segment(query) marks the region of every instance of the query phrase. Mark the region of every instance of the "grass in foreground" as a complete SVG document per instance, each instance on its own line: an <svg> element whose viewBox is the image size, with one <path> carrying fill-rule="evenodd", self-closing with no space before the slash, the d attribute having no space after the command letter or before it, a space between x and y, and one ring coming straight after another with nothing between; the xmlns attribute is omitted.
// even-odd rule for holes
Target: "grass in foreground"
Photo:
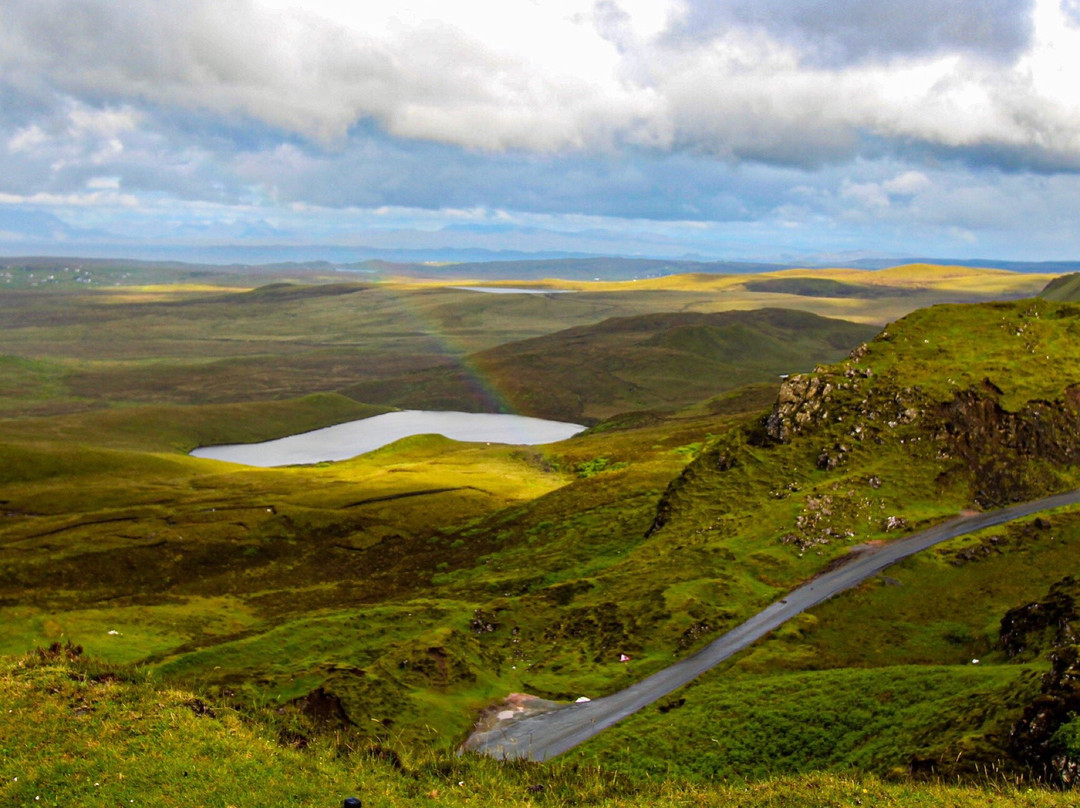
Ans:
<svg viewBox="0 0 1080 808"><path fill-rule="evenodd" d="M350 750L324 740L302 749L264 721L207 702L194 693L159 685L133 671L112 669L78 659L71 660L59 653L0 659L0 790L0 803L15 807L151 805L160 808L248 806L338 806L346 796L359 796L367 806L571 806L762 806L883 806L922 806L1047 808L1074 804L1071 795L989 782L982 787L885 782L875 778L813 773L742 784L691 784L668 777L649 782L632 782L615 771L572 763L502 764L484 758L432 756L401 760L373 748Z"/></svg>

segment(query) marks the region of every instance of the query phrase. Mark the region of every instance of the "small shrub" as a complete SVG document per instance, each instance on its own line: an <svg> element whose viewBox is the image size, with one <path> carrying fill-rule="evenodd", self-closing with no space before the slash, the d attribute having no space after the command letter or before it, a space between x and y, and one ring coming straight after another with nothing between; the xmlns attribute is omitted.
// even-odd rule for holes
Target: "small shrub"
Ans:
<svg viewBox="0 0 1080 808"><path fill-rule="evenodd" d="M580 462L575 467L575 471L580 478L588 478L605 471L611 471L621 469L626 467L628 463L622 462L612 462L608 457L599 457L589 460Z"/></svg>

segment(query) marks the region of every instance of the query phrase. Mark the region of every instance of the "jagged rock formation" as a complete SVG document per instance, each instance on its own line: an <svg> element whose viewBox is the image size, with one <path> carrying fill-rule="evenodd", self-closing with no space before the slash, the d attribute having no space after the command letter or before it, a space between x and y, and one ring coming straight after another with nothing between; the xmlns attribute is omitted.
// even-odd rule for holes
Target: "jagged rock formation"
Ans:
<svg viewBox="0 0 1080 808"><path fill-rule="evenodd" d="M993 397L970 390L959 393L954 400L935 412L936 430L935 439L942 442L947 451L963 461L970 471L975 485L974 498L980 505L992 506L1040 495L1049 482L1029 467L1034 460L1057 465L1074 465L1080 462L1080 384L1069 387L1057 401L1031 401L1016 413L1006 412Z"/></svg>
<svg viewBox="0 0 1080 808"><path fill-rule="evenodd" d="M1072 576L1068 576L1052 586L1046 598L1012 609L1002 618L999 631L998 647L1014 660L1031 658L1049 648L1054 649L1077 643L1080 639L1072 624L1080 618L1077 607L1076 599L1080 594L1080 587Z"/></svg>
<svg viewBox="0 0 1080 808"><path fill-rule="evenodd" d="M829 413L828 406L835 386L827 379L826 372L823 368L816 368L814 374L797 375L791 376L783 382L772 412L765 420L766 434L773 440L780 442L787 442L796 434L809 428L813 423L827 419Z"/></svg>
<svg viewBox="0 0 1080 808"><path fill-rule="evenodd" d="M1039 693L1025 708L1009 733L1007 749L1021 762L1031 767L1038 776L1055 784L1074 786L1080 779L1080 724L1075 723L1080 712L1080 648L1077 644L1080 619L1076 600L1080 599L1080 585L1071 575L1054 584L1044 599L1010 610L1001 621L998 646L1011 657L1022 658L1040 652L1048 653L1052 667L1042 678Z"/></svg>
<svg viewBox="0 0 1080 808"><path fill-rule="evenodd" d="M856 440L871 438L881 442L886 431L914 424L920 433L908 439L927 438L935 442L939 459L957 459L969 471L974 487L972 501L986 508L1023 500L1044 493L1046 480L1032 479L1028 461L1038 460L1055 464L1074 465L1080 463L1080 385L1069 386L1056 401L1030 401L1017 412L1007 412L999 402L1001 391L987 379L980 388L958 391L950 402L939 403L928 400L919 388L878 389L856 401L839 401L838 393L860 392L857 382L837 382L827 370L811 376L794 377L785 382L772 411L764 421L765 434L772 440L786 443L798 435L811 435L832 419L850 423L849 436ZM817 462L818 469L832 470L842 462L849 449L840 443L822 449Z"/></svg>
<svg viewBox="0 0 1080 808"><path fill-rule="evenodd" d="M984 507L994 507L1044 494L1054 485L1036 466L1041 464L1080 465L1080 384L1070 384L1054 400L1032 399L1013 412L1002 406L1003 390L987 377L972 387L955 389L946 401L933 397L919 385L903 385L896 380L896 373L876 374L871 367L860 365L869 350L862 345L841 365L815 368L814 373L789 377L782 385L772 410L762 423L765 436L775 443L786 443L798 438L834 438L838 431L844 440L883 442L890 439L910 442L931 441L939 460L955 460L972 479L972 502ZM842 464L850 447L835 441L822 447L816 461L819 470L832 470ZM939 368L928 368L928 373L950 373L947 356Z"/></svg>

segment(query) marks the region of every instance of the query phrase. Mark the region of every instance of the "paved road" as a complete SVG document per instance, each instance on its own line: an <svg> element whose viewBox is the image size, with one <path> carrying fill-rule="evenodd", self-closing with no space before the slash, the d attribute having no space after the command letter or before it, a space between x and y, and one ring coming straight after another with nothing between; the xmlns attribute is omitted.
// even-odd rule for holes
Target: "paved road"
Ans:
<svg viewBox="0 0 1080 808"><path fill-rule="evenodd" d="M956 518L932 528L863 552L845 565L817 577L693 654L619 692L590 702L568 705L552 711L519 720L485 733L474 734L464 747L500 759L526 758L538 761L547 760L582 743L612 725L689 682L712 667L748 646L789 619L840 592L858 584L899 560L951 538L1050 509L1080 503L1080 489L990 512Z"/></svg>

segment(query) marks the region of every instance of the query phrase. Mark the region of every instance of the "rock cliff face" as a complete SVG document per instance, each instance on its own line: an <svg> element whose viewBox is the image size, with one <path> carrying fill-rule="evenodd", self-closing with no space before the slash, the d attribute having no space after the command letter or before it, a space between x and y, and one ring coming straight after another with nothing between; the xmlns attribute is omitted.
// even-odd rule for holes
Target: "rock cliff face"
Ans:
<svg viewBox="0 0 1080 808"><path fill-rule="evenodd" d="M1029 659L1049 649L1057 649L1077 643L1080 639L1072 624L1080 625L1080 613L1076 602L1080 594L1080 587L1072 576L1068 576L1052 586L1046 598L1010 610L1001 620L999 631L998 647L1011 659Z"/></svg>
<svg viewBox="0 0 1080 808"><path fill-rule="evenodd" d="M934 410L931 425L944 450L964 463L972 475L974 499L981 505L992 506L1027 499L1044 493L1051 481L1038 471L1037 464L1074 465L1080 463L1080 385L1072 385L1055 401L1030 401L1016 413L1006 412L992 395L971 390L961 392L950 402Z"/></svg>
<svg viewBox="0 0 1080 808"><path fill-rule="evenodd" d="M876 376L872 368L858 366L867 349L863 346L852 353L848 362L838 366L816 368L812 374L793 375L784 381L772 410L763 423L766 436L775 442L784 443L799 435L815 433L825 424L850 422L849 437L861 440L885 428L894 429L899 425L910 424L922 415L928 400L919 387L898 387Z"/></svg>
<svg viewBox="0 0 1080 808"><path fill-rule="evenodd" d="M1079 728L1076 717L1080 710L1080 648L1076 645L1080 623L1077 602L1080 597L1080 585L1070 576L1053 585L1044 599L1010 610L1001 621L998 646L1011 657L1025 658L1040 653L1047 653L1052 667L1042 678L1039 693L1024 708L1020 717L1012 726L1007 743L1010 753L1033 770L1041 778L1060 785L1073 786L1080 782L1080 749L1077 744Z"/></svg>
<svg viewBox="0 0 1080 808"><path fill-rule="evenodd" d="M858 364L865 351L856 351L848 363L785 379L771 412L763 421L764 434L773 442L786 443L799 438L822 440L817 465L820 470L832 470L842 463L848 450L846 441L930 441L941 461L952 461L971 478L973 502L984 507L994 507L1042 495L1054 486L1041 467L1080 464L1080 384L1069 385L1054 401L1032 400L1013 413L1001 406L1002 391L988 379L973 387L954 391L951 401L935 401L917 385L902 387Z"/></svg>

